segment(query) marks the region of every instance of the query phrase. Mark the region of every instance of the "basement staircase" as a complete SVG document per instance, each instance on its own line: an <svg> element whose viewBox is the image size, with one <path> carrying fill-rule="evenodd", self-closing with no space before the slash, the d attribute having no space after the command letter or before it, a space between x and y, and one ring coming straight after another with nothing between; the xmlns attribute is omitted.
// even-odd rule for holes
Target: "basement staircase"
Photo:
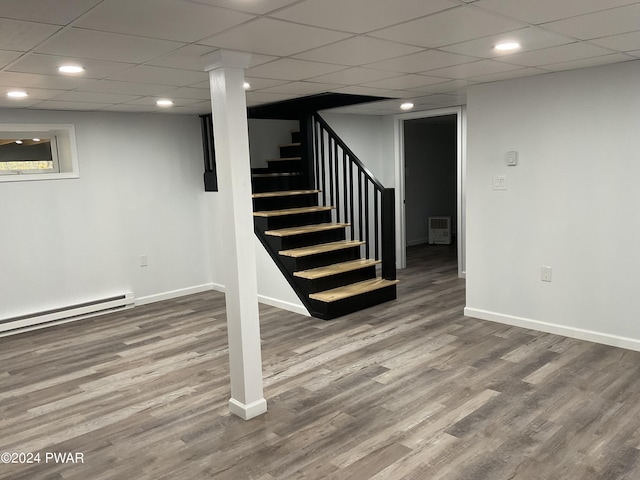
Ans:
<svg viewBox="0 0 640 480"><path fill-rule="evenodd" d="M319 115L301 121L302 132L291 132L291 143L279 146L280 158L266 160L268 168L252 168L254 220L256 234L309 311L311 315L328 320L396 298L394 226L385 226L380 218L384 213L369 214L367 209L383 207L393 224L393 189L379 189L379 193L368 186L362 175L370 174L359 161L353 166L347 163L347 156L355 156L341 141L326 135L334 134ZM328 157L312 158L326 150L333 152ZM386 238L386 251L382 247L382 241ZM387 266L381 268L384 260Z"/></svg>

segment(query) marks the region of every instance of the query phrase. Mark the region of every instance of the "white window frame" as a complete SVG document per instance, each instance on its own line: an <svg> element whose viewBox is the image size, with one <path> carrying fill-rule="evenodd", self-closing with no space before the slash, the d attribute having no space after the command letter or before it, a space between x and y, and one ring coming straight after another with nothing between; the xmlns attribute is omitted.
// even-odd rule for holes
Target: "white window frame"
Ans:
<svg viewBox="0 0 640 480"><path fill-rule="evenodd" d="M6 182L48 180L79 178L79 170L75 131L74 125L70 124L0 124L0 137L11 138L17 135L26 138L30 137L51 138L52 159L55 167L50 171L29 170L8 172L0 175L0 182Z"/></svg>

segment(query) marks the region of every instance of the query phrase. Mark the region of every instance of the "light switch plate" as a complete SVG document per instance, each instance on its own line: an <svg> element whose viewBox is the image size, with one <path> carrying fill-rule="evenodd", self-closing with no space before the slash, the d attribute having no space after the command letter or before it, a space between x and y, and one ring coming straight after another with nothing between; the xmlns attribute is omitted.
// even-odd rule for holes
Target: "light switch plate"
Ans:
<svg viewBox="0 0 640 480"><path fill-rule="evenodd" d="M495 175L497 176L493 176L493 190L507 190L507 184L506 175Z"/></svg>

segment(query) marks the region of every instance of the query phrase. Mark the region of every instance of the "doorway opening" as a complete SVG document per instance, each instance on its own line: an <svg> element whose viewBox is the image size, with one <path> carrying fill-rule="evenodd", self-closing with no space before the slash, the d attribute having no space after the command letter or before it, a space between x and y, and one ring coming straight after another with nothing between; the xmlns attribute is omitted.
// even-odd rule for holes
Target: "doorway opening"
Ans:
<svg viewBox="0 0 640 480"><path fill-rule="evenodd" d="M400 115L396 116L396 186L399 200L397 208L398 267L406 268L406 250L418 248L456 257L459 277L465 277L464 247L465 243L464 233L464 112L462 107Z"/></svg>

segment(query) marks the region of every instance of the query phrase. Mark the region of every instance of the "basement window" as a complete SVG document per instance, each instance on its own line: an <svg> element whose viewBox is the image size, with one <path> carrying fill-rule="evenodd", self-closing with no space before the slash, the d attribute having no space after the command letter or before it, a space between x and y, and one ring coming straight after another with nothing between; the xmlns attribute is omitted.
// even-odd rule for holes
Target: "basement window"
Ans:
<svg viewBox="0 0 640 480"><path fill-rule="evenodd" d="M73 125L58 125L0 124L0 182L36 180L46 180L79 177L75 138L75 133Z"/></svg>

